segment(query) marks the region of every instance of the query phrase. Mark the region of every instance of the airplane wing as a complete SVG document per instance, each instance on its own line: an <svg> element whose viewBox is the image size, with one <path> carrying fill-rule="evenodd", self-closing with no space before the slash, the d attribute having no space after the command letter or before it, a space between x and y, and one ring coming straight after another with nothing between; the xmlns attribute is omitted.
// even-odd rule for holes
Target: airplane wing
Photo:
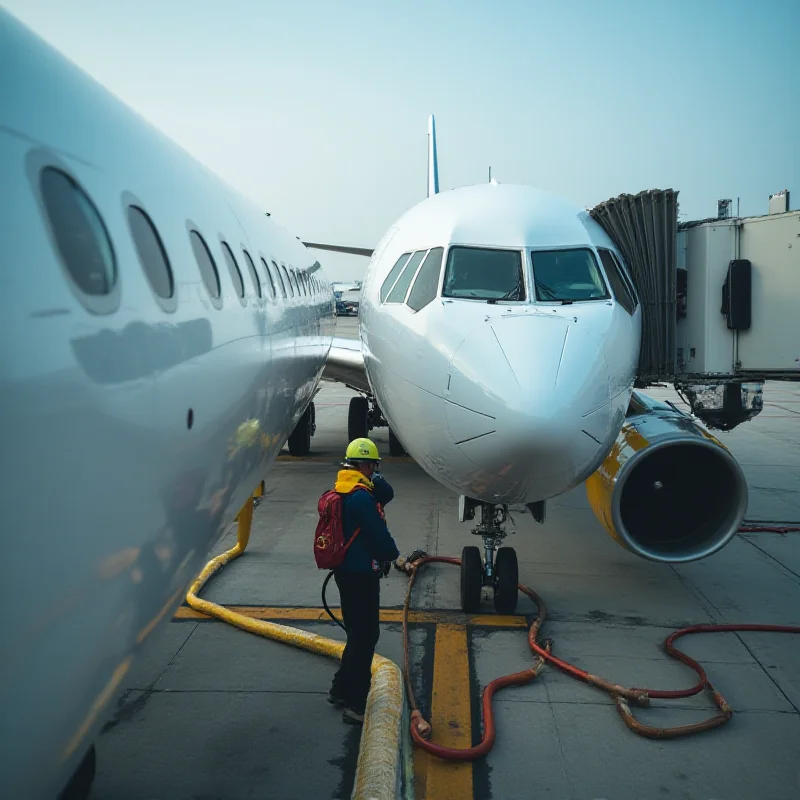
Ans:
<svg viewBox="0 0 800 800"><path fill-rule="evenodd" d="M308 248L341 253L371 257L375 250L371 248L362 248L322 243L306 242L302 243Z"/></svg>
<svg viewBox="0 0 800 800"><path fill-rule="evenodd" d="M322 377L325 380L342 383L356 390L371 393L372 391L367 378L360 341L356 339L334 338L329 353Z"/></svg>

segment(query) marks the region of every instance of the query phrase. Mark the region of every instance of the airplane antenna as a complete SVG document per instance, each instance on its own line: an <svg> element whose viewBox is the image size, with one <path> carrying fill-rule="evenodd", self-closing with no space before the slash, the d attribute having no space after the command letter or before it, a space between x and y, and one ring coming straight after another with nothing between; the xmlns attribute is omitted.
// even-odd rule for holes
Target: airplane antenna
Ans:
<svg viewBox="0 0 800 800"><path fill-rule="evenodd" d="M438 162L436 141L434 116L430 114L428 128L428 170L427 193L428 197L439 192L438 167Z"/></svg>
<svg viewBox="0 0 800 800"><path fill-rule="evenodd" d="M489 174L489 182L491 183L492 178L491 171L491 167L490 165L488 170Z"/></svg>

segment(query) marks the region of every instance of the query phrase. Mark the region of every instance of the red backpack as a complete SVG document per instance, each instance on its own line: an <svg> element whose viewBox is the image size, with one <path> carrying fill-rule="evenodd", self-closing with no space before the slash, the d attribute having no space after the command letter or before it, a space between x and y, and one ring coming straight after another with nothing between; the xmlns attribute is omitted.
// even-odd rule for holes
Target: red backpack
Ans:
<svg viewBox="0 0 800 800"><path fill-rule="evenodd" d="M342 565L347 551L361 529L356 530L349 540L345 542L342 511L342 496L334 490L327 490L321 497L318 503L319 520L316 529L314 539L314 555L316 563L319 569L330 570L336 569Z"/></svg>

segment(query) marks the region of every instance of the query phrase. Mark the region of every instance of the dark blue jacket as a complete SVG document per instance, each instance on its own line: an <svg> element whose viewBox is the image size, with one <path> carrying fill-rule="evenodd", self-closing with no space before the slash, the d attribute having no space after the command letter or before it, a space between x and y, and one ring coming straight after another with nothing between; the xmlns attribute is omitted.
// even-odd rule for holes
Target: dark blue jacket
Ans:
<svg viewBox="0 0 800 800"><path fill-rule="evenodd" d="M358 528L359 532L347 551L343 565L338 569L345 571L379 575L382 571L379 562L391 561L399 557L399 551L388 529L385 521L378 512L377 502L384 506L393 499L394 493L389 483L379 475L372 478L373 489L369 491L358 489L342 495L343 524L345 538L348 542ZM353 474L356 470L341 470L336 485L337 491L355 486L359 479Z"/></svg>

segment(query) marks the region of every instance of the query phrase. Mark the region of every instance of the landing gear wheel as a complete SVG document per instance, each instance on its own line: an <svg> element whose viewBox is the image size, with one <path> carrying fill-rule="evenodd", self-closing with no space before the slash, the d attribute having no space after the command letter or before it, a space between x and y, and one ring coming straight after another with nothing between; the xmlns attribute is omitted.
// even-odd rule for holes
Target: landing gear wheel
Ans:
<svg viewBox="0 0 800 800"><path fill-rule="evenodd" d="M351 398L349 405L348 418L348 439L350 442L358 438L366 438L369 431L369 406L367 398L360 396Z"/></svg>
<svg viewBox="0 0 800 800"><path fill-rule="evenodd" d="M494 602L495 610L500 614L512 614L516 609L518 597L518 565L516 553L513 548L504 547L497 550L495 560Z"/></svg>
<svg viewBox="0 0 800 800"><path fill-rule="evenodd" d="M478 547L474 546L463 547L461 558L461 572L460 581L461 603L462 610L466 613L474 613L479 611L483 581L483 565Z"/></svg>
<svg viewBox="0 0 800 800"><path fill-rule="evenodd" d="M89 797L95 776L96 770L96 753L94 745L92 746L76 769L69 782L59 795L58 800L85 800Z"/></svg>
<svg viewBox="0 0 800 800"><path fill-rule="evenodd" d="M403 446L390 427L389 429L389 451L391 456L398 457L406 456L407 454Z"/></svg>
<svg viewBox="0 0 800 800"><path fill-rule="evenodd" d="M313 401L301 417L288 440L288 447L289 451L292 456L306 456L310 453L311 445L311 440L315 427L315 411Z"/></svg>

